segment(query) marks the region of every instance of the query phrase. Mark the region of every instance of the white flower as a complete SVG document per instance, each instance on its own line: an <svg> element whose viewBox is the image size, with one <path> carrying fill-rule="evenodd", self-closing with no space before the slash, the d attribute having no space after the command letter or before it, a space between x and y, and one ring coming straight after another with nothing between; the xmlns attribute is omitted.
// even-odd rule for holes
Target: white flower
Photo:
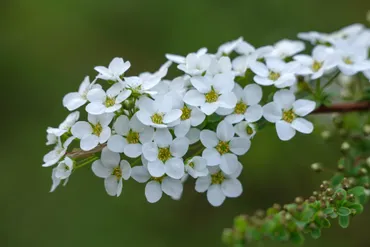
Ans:
<svg viewBox="0 0 370 247"><path fill-rule="evenodd" d="M157 177L152 177L145 166L137 166L132 168L132 173L131 175L133 179L140 183L145 183L149 181L146 185L145 190L145 195L149 203L154 203L160 200L162 196L163 192L169 196L173 198L178 198L181 196L183 189L183 185L181 180L174 179L167 176Z"/></svg>
<svg viewBox="0 0 370 247"><path fill-rule="evenodd" d="M217 52L216 55L218 57L225 56L223 55L228 55L234 51L235 50L236 50L239 45L243 42L243 38L241 37L236 40L231 41L223 44L219 47Z"/></svg>
<svg viewBox="0 0 370 247"><path fill-rule="evenodd" d="M179 137L173 140L172 136L168 129L157 129L154 136L154 142L147 143L143 144L143 155L146 160L148 160L148 169L151 175L155 177L161 177L165 174L175 179L179 179L183 177L184 173L184 165L182 157L187 153L189 145L189 140L185 137Z"/></svg>
<svg viewBox="0 0 370 247"><path fill-rule="evenodd" d="M298 61L303 66L297 70L297 74L306 75L311 75L311 79L316 79L321 77L327 72L332 70L337 64L334 53L333 49L325 46L319 45L314 48L312 52L312 56L302 54L294 56L294 60Z"/></svg>
<svg viewBox="0 0 370 247"><path fill-rule="evenodd" d="M86 76L80 86L78 92L73 92L68 94L64 96L63 101L63 106L67 108L70 112L71 111L75 110L83 105L87 102L87 95L90 89L95 88L101 88L100 84L95 84L95 79L91 84L88 76Z"/></svg>
<svg viewBox="0 0 370 247"><path fill-rule="evenodd" d="M55 177L59 179L66 179L71 175L73 168L74 164L73 160L66 156L64 160L59 162L55 172Z"/></svg>
<svg viewBox="0 0 370 247"><path fill-rule="evenodd" d="M190 143L191 145L197 143L200 139L200 130L196 128L191 128L187 134L186 133L186 137L189 141L189 145Z"/></svg>
<svg viewBox="0 0 370 247"><path fill-rule="evenodd" d="M228 73L232 73L232 66L230 58L224 56L218 59L214 58L213 57L209 67L207 70L206 74L209 75L213 76L219 74Z"/></svg>
<svg viewBox="0 0 370 247"><path fill-rule="evenodd" d="M44 164L41 166L46 167L48 167L53 165L57 163L66 153L68 147L72 142L75 138L74 136L70 137L63 143L61 141L59 137L56 145L53 150L46 154L43 158Z"/></svg>
<svg viewBox="0 0 370 247"><path fill-rule="evenodd" d="M168 124L172 123L180 118L182 114L181 110L172 108L173 104L172 103L172 97L166 95L164 96L158 97L154 100L147 98L143 98L139 101L138 105L140 109L137 113L137 117L144 125L151 126L158 128L166 128Z"/></svg>
<svg viewBox="0 0 370 247"><path fill-rule="evenodd" d="M106 142L111 135L111 130L109 125L113 118L114 114L110 113L106 113L101 115L94 115L88 114L88 122L84 121L80 121L74 124L71 129L71 132L73 136L80 139L80 146L82 150L87 151L91 150L96 147L99 143L102 144Z"/></svg>
<svg viewBox="0 0 370 247"><path fill-rule="evenodd" d="M368 58L368 50L363 47L354 47L344 43L337 43L336 46L337 61L339 70L344 74L350 76L362 71L365 71L370 69L370 60L366 59Z"/></svg>
<svg viewBox="0 0 370 247"><path fill-rule="evenodd" d="M98 78L105 80L117 81L121 81L121 76L129 69L131 65L129 61L123 62L125 61L121 58L116 57L112 60L107 68L103 66L99 66L95 67L95 71L99 72Z"/></svg>
<svg viewBox="0 0 370 247"><path fill-rule="evenodd" d="M52 170L52 177L51 175L52 181L52 185L50 191L50 192L54 192L55 190L60 184L62 180L62 179L56 177L57 169L57 167ZM67 186L65 185L67 184L69 179L68 178L64 180L63 186Z"/></svg>
<svg viewBox="0 0 370 247"><path fill-rule="evenodd" d="M182 103L180 106L182 113L181 117L176 121L173 124L176 137L182 137L186 136L192 126L194 127L200 125L205 119L205 114L196 107L186 105L186 104Z"/></svg>
<svg viewBox="0 0 370 247"><path fill-rule="evenodd" d="M296 83L296 78L294 73L298 68L298 62L292 62L286 63L282 60L278 58L266 58L266 65L260 62L256 62L251 65L251 69L256 75L254 77L254 81L259 84L265 86L274 85L279 88L289 87Z"/></svg>
<svg viewBox="0 0 370 247"><path fill-rule="evenodd" d="M120 83L116 83L110 87L106 92L100 88L95 88L90 90L87 95L87 99L91 102L86 106L86 111L91 114L95 115L99 115L105 113L110 113L114 112L118 110L122 107L122 102L128 98L131 94L131 90L123 90L123 85Z"/></svg>
<svg viewBox="0 0 370 247"><path fill-rule="evenodd" d="M307 135L313 131L313 127L312 123L301 117L305 116L312 112L315 108L316 104L314 101L302 99L296 100L294 94L288 90L280 90L275 93L273 101L265 105L263 110L263 114L265 119L270 122L275 123L278 136L281 140L285 141L289 140L295 136L296 130Z"/></svg>
<svg viewBox="0 0 370 247"><path fill-rule="evenodd" d="M234 75L227 73L229 74L216 74L213 78L209 76L199 77L195 77L191 78L191 83L196 89L189 90L184 96L184 102L189 105L199 107L206 115L210 115L216 111L220 107L227 108L229 109L235 107L237 99L235 95L232 91L234 84Z"/></svg>
<svg viewBox="0 0 370 247"><path fill-rule="evenodd" d="M152 141L154 134L154 129L150 127L144 125L139 121L135 115L129 120L127 116L121 115L117 119L113 126L116 133L116 135L111 136L108 141L107 146L111 151L119 153L123 153L130 158L134 158L139 157L142 153L142 144Z"/></svg>
<svg viewBox="0 0 370 247"><path fill-rule="evenodd" d="M247 122L248 121L242 121L234 126L235 132L239 137L243 137L246 138L251 139L255 136L256 132L256 128L255 124Z"/></svg>
<svg viewBox="0 0 370 247"><path fill-rule="evenodd" d="M290 57L304 50L305 48L305 44L301 41L297 41L293 40L283 39L275 44L271 53L266 56L271 57L277 57L283 59Z"/></svg>
<svg viewBox="0 0 370 247"><path fill-rule="evenodd" d="M47 132L48 134L52 134L56 136L57 137L59 137L68 132L78 119L79 119L80 114L77 110L77 112L70 113L64 121L60 124L58 128L56 128L48 127Z"/></svg>
<svg viewBox="0 0 370 247"><path fill-rule="evenodd" d="M208 174L207 161L203 158L199 156L195 156L185 162L185 170L188 174L194 178L202 177L203 176L207 176Z"/></svg>
<svg viewBox="0 0 370 247"><path fill-rule="evenodd" d="M258 104L262 98L262 88L255 84L250 84L245 87L244 90L237 84L236 84L233 91L237 98L237 102L236 106L228 111L223 110L223 115L227 114L225 120L233 124L241 121L245 119L249 122L255 122L259 120L262 116L262 106Z"/></svg>
<svg viewBox="0 0 370 247"><path fill-rule="evenodd" d="M166 58L173 62L178 63L178 69L183 71L188 74L194 76L203 74L208 68L210 66L211 60L211 56L207 54L207 50L206 48L202 48L196 53L191 53L186 56L186 58L181 56L170 54L166 54Z"/></svg>
<svg viewBox="0 0 370 247"><path fill-rule="evenodd" d="M240 174L242 170L242 165L238 161L237 169L231 174L226 174L219 169L219 167L211 167L210 171L209 175L204 177L200 177L196 180L195 189L198 192L202 193L207 191L207 199L211 205L217 207L221 205L227 197L231 198L235 198L241 195L243 190L242 186L240 182L237 178Z"/></svg>
<svg viewBox="0 0 370 247"><path fill-rule="evenodd" d="M166 58L170 61L178 64L182 64L186 63L186 57L178 55L170 54L165 54ZM193 54L199 57L207 53L207 48L201 48L195 53L191 53L189 54Z"/></svg>
<svg viewBox="0 0 370 247"><path fill-rule="evenodd" d="M112 152L106 148L103 148L101 155L101 159L93 162L92 166L92 170L96 176L100 177L105 179L104 183L106 191L110 196L120 196L122 190L123 184L122 179L127 180L131 177L131 167L129 163L125 160L120 160L120 154Z"/></svg>
<svg viewBox="0 0 370 247"><path fill-rule="evenodd" d="M216 133L212 131L208 130L202 130L200 134L200 139L202 143L206 148L202 153L202 157L206 159L208 166L215 166L220 165L221 170L227 174L231 174L235 172L238 166L238 162L237 155L243 155L249 150L250 146L250 140L246 138L240 137L234 137L235 131L233 127L228 121L223 121L218 124L217 128Z"/></svg>
<svg viewBox="0 0 370 247"><path fill-rule="evenodd" d="M58 142L58 138L55 134L49 133L47 133L47 140L46 145L52 145L57 143Z"/></svg>

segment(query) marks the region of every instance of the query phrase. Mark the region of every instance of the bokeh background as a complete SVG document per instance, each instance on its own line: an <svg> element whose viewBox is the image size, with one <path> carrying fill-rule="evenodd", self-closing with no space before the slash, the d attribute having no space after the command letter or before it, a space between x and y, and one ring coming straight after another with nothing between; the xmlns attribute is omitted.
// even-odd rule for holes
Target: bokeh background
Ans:
<svg viewBox="0 0 370 247"><path fill-rule="evenodd" d="M143 185L130 181L125 183L123 197L111 198L105 192L102 179L95 177L87 167L74 174L67 187L58 189L55 193L48 193L51 183L51 169L41 168L42 158L49 149L44 145L46 126L57 126L68 114L61 104L63 95L76 90L85 75L94 76L93 66L106 65L117 55L131 61L130 75L145 71L155 71L165 60L164 53L186 54L204 46L214 52L219 44L242 36L256 46L271 44L283 38L295 38L296 32L309 30L332 31L355 22L364 22L366 10L370 8L368 0L201 0L176 1L172 0L107 0L103 1L91 0L80 1L72 0L55 1L45 0L2 0L0 10L0 40L1 104L0 127L1 132L0 179L0 247L79 247L83 246L94 247L126 246L131 247L187 247L222 246L220 239L223 228L231 226L233 217L242 213L252 213L259 208L266 208L275 202L286 203L292 201L298 195L307 196L319 185L319 181L332 175L328 173L317 175L309 170L310 163L320 161L333 168L339 156L336 137L330 144L322 141L318 131L311 137L300 135L287 143L279 141L273 129L265 131L253 141L252 148L243 161L245 168L241 177L244 187L244 193L240 198L227 200L221 208L214 208L209 205L204 195L195 193L192 182L187 183L182 201L174 201L166 197L153 206L145 201ZM360 247L369 246L369 209L363 216L355 218L350 228L345 231L336 226L323 232L323 237L317 241L309 239L304 246L315 246ZM282 246L275 243L265 242L263 246Z"/></svg>

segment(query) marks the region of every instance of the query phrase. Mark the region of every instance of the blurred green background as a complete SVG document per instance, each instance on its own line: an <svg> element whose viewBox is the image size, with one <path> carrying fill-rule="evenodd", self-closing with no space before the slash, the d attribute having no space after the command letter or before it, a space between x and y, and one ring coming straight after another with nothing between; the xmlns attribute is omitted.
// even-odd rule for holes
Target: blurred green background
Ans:
<svg viewBox="0 0 370 247"><path fill-rule="evenodd" d="M286 143L279 141L273 129L265 131L254 140L250 151L244 159L245 168L241 177L244 187L244 193L240 198L227 200L221 208L214 208L209 205L204 195L195 193L191 180L186 185L182 201L174 201L166 197L154 205L147 203L144 196L144 186L131 181L125 183L123 195L119 198L111 198L105 192L102 179L95 177L88 168L74 174L66 188L58 188L55 193L48 193L51 183L51 169L41 168L42 158L49 149L44 145L46 126L57 126L68 114L61 104L63 95L76 90L85 75L94 76L93 66L106 65L117 55L131 61L130 75L145 71L155 71L165 60L164 53L186 54L204 46L214 52L219 44L242 36L256 46L271 44L282 38L295 38L296 32L309 30L332 31L348 24L364 21L366 10L370 8L369 0L253 0L189 0L185 1L163 0L52 1L48 0L2 0L0 11L0 43L1 95L0 100L2 111L0 124L2 133L0 162L2 167L0 178L0 247L61 247L102 246L157 247L222 246L220 239L223 228L231 226L233 217L242 213L251 213L260 208L266 208L275 202L286 203L292 201L298 195L307 196L319 185L319 181L332 175L330 173L315 175L308 169L311 163L320 161L333 168L339 156L338 149L339 142L324 143L318 133L310 137L301 135ZM349 229L343 230L336 227L324 231L323 237L317 241L309 239L304 246L347 246L358 247L369 246L369 210L361 217L356 217ZM275 243L266 243L262 246L282 246Z"/></svg>

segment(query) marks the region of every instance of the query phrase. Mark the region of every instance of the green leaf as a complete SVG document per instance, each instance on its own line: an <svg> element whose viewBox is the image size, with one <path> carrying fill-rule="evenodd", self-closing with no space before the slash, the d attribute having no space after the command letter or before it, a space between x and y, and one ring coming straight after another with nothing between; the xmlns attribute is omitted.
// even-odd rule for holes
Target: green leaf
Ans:
<svg viewBox="0 0 370 247"><path fill-rule="evenodd" d="M339 216L339 225L343 228L347 228L349 225L349 216Z"/></svg>
<svg viewBox="0 0 370 247"><path fill-rule="evenodd" d="M333 213L334 212L334 208L333 207L329 207L323 210L323 212L324 214L329 215Z"/></svg>
<svg viewBox="0 0 370 247"><path fill-rule="evenodd" d="M335 187L339 185L342 181L344 177L344 175L342 174L337 174L333 176L331 180L332 186Z"/></svg>
<svg viewBox="0 0 370 247"><path fill-rule="evenodd" d="M212 123L221 121L222 117L222 116L219 115L215 113L207 117L208 122Z"/></svg>
<svg viewBox="0 0 370 247"><path fill-rule="evenodd" d="M235 229L239 231L240 232L245 232L247 227L247 222L245 217L243 216L239 216L235 217L234 221L234 225Z"/></svg>
<svg viewBox="0 0 370 247"><path fill-rule="evenodd" d="M303 244L305 239L304 238L303 234L301 233L296 232L292 232L290 237L291 241L295 244L299 244L299 245Z"/></svg>
<svg viewBox="0 0 370 247"><path fill-rule="evenodd" d="M333 218L333 219L338 217L339 216L335 213L330 214L330 217Z"/></svg>
<svg viewBox="0 0 370 247"><path fill-rule="evenodd" d="M361 204L355 203L356 204L352 204L349 208L356 210L356 214L361 214L363 211L363 206Z"/></svg>
<svg viewBox="0 0 370 247"><path fill-rule="evenodd" d="M365 195L365 191L364 187L360 186L358 186L353 188L349 190L348 189L348 194L353 194L357 197L359 197L363 195Z"/></svg>
<svg viewBox="0 0 370 247"><path fill-rule="evenodd" d="M323 219L322 222L322 226L325 228L330 228L331 224L329 220L327 219Z"/></svg>
<svg viewBox="0 0 370 247"><path fill-rule="evenodd" d="M345 207L340 207L337 212L339 216L347 216L351 214L351 210L349 208Z"/></svg>
<svg viewBox="0 0 370 247"><path fill-rule="evenodd" d="M316 239L320 238L321 234L321 230L319 229L313 229L311 232L311 234L312 238Z"/></svg>

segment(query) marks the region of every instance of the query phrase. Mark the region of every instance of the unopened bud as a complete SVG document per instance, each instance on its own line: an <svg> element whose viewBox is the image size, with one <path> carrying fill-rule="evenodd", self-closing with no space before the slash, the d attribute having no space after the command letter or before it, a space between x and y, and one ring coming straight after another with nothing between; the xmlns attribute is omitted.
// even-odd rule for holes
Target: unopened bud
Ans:
<svg viewBox="0 0 370 247"><path fill-rule="evenodd" d="M305 200L301 197L296 197L295 199L295 203L299 205L301 205L304 201Z"/></svg>
<svg viewBox="0 0 370 247"><path fill-rule="evenodd" d="M344 152L347 152L350 148L350 144L347 142L343 142L341 146L341 150Z"/></svg>
<svg viewBox="0 0 370 247"><path fill-rule="evenodd" d="M310 198L309 196L309 201L310 203L314 203L316 201L316 197L315 196L311 196Z"/></svg>
<svg viewBox="0 0 370 247"><path fill-rule="evenodd" d="M369 156L366 160L366 164L370 167L370 158Z"/></svg>
<svg viewBox="0 0 370 247"><path fill-rule="evenodd" d="M319 163L314 163L311 165L311 169L316 172L318 172L318 173L323 171L322 165Z"/></svg>
<svg viewBox="0 0 370 247"><path fill-rule="evenodd" d="M367 169L363 168L361 168L359 172L361 175L366 175L368 173Z"/></svg>
<svg viewBox="0 0 370 247"><path fill-rule="evenodd" d="M364 124L363 131L365 135L369 135L370 133L370 125L368 124L366 124L365 126Z"/></svg>
<svg viewBox="0 0 370 247"><path fill-rule="evenodd" d="M321 132L321 136L324 140L328 140L331 136L331 132L327 130Z"/></svg>

